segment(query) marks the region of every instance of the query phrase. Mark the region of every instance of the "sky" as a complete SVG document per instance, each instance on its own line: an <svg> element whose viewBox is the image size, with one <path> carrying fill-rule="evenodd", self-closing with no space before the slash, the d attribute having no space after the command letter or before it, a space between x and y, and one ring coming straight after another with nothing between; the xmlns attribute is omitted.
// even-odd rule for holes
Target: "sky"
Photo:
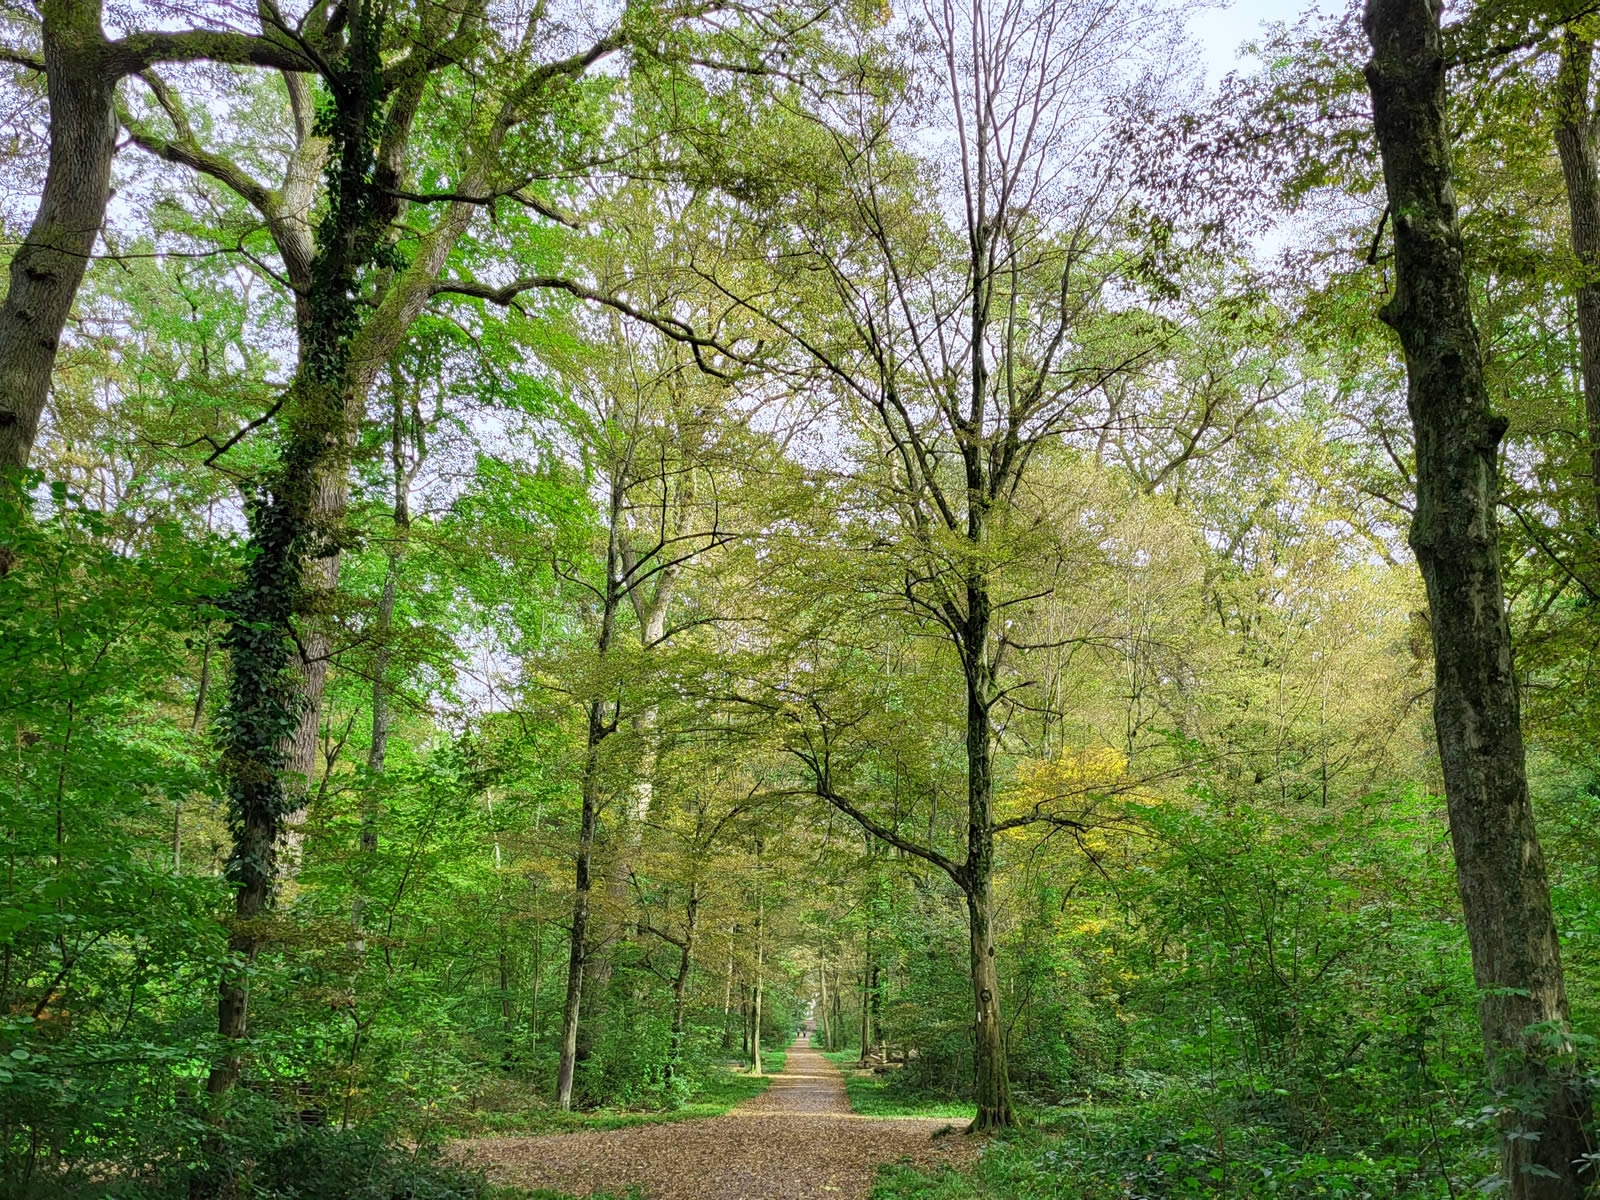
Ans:
<svg viewBox="0 0 1600 1200"><path fill-rule="evenodd" d="M1255 37L1264 23L1278 21L1292 24L1306 11L1313 8L1330 13L1343 10L1342 0L1232 0L1231 4L1219 9L1200 11L1189 23L1189 34L1200 47L1206 63L1208 81L1214 83L1239 63L1236 54L1239 44Z"/></svg>

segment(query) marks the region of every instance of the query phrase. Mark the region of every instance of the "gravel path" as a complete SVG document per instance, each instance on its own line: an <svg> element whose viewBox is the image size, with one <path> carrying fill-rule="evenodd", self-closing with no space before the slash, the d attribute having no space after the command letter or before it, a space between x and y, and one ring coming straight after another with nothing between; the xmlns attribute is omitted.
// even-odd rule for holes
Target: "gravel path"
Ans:
<svg viewBox="0 0 1600 1200"><path fill-rule="evenodd" d="M529 1188L553 1188L582 1196L608 1192L623 1193L632 1184L642 1185L647 1200L866 1200L878 1164L906 1160L925 1166L969 1162L976 1152L975 1141L956 1132L935 1140L933 1131L961 1123L941 1118L867 1118L850 1112L840 1071L803 1039L789 1048L785 1069L762 1094L720 1117L611 1130L535 1136L476 1139L462 1147L469 1161L484 1168L494 1183Z"/></svg>

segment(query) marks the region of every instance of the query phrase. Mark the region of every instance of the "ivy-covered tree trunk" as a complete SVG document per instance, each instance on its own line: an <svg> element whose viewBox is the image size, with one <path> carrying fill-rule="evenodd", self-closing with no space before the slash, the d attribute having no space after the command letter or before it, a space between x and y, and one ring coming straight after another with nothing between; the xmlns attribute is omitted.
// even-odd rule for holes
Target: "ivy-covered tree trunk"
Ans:
<svg viewBox="0 0 1600 1200"><path fill-rule="evenodd" d="M1401 338L1408 374L1408 405L1415 433L1417 505L1410 535L1430 600L1436 669L1434 713L1460 891L1479 993L1480 1020L1492 1081L1502 1095L1501 1166L1514 1200L1578 1200L1592 1175L1582 1170L1590 1111L1569 1055L1567 1000L1548 883L1528 793L1519 701L1502 583L1497 519L1498 447L1506 422L1489 410L1456 209L1438 0L1368 0L1364 24L1374 52L1366 71L1395 233L1395 292L1380 314Z"/></svg>
<svg viewBox="0 0 1600 1200"><path fill-rule="evenodd" d="M309 303L313 316L311 337L284 406L284 440L280 458L249 502L249 542L243 580L224 601L230 623L221 642L231 658L228 697L217 722L222 774L228 797L233 846L225 874L236 889L227 963L219 987L218 1031L226 1049L208 1076L207 1089L214 1097L226 1094L238 1080L247 1032L252 968L265 940L264 922L273 897L278 837L294 793L286 778L287 749L304 703L294 668L294 620L304 611L306 562L325 553L326 533L316 520L318 490L329 464L344 454L344 379L351 340L359 324L356 288L359 273L370 262L387 221L388 201L371 188L371 127L377 95L377 30L370 28L364 7L358 7L350 22L348 50L329 86L334 95L333 176L328 208L320 228Z"/></svg>

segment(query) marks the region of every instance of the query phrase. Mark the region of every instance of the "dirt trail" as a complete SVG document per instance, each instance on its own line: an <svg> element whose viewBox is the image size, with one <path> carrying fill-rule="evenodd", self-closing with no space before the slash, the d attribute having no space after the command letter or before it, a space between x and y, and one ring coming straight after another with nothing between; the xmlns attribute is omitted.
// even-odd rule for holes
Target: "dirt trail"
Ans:
<svg viewBox="0 0 1600 1200"><path fill-rule="evenodd" d="M850 1112L840 1071L802 1039L789 1049L784 1072L774 1078L767 1091L720 1117L620 1129L524 1137L482 1138L463 1145L464 1156L500 1185L564 1190L579 1196L609 1192L621 1194L632 1184L642 1185L647 1200L866 1200L877 1165L907 1159L922 1166L968 1162L977 1151L973 1140L957 1132L934 1140L931 1134L953 1122L942 1118L865 1118Z"/></svg>

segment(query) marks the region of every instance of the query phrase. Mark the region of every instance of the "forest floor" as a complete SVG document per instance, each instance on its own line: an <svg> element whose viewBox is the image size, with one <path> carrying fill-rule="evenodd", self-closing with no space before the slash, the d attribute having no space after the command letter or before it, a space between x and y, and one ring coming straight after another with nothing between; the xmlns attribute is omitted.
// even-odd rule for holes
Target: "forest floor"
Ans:
<svg viewBox="0 0 1600 1200"><path fill-rule="evenodd" d="M789 1048L786 1066L765 1092L719 1117L621 1129L521 1137L478 1138L458 1145L463 1160L484 1170L495 1185L525 1189L551 1189L578 1196L621 1194L637 1187L648 1200L866 1200L880 1163L959 1166L974 1159L979 1146L947 1118L885 1118L853 1114L839 1069L803 1040Z"/></svg>

